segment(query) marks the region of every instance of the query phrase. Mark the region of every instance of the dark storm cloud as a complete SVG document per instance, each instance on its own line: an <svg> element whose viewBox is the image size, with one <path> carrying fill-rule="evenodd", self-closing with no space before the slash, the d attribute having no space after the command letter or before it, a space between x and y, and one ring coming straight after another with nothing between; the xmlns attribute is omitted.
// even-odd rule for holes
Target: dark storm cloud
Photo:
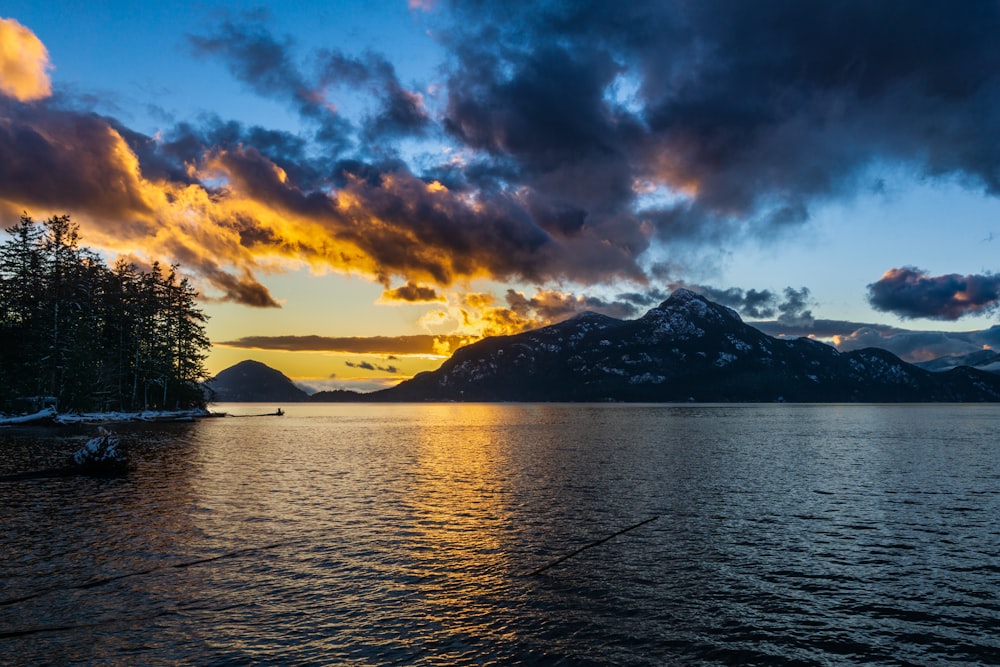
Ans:
<svg viewBox="0 0 1000 667"><path fill-rule="evenodd" d="M192 239L175 234L156 214L173 192L198 184L179 163L159 150L154 139L123 127L118 121L95 114L36 104L29 107L0 100L0 213L10 217L25 210L47 214L69 212L76 218L89 220L85 230L98 236L86 235L84 242L138 249L153 245L171 261L198 275L222 293L224 299L259 307L277 307L277 303L247 268L232 270L221 267L217 260L226 257L224 251L211 258L210 238Z"/></svg>
<svg viewBox="0 0 1000 667"><path fill-rule="evenodd" d="M780 313L778 320L783 323L797 325L808 325L814 319L810 310L808 310L810 292L808 288L804 287L797 290L787 286L784 291L785 300L776 307Z"/></svg>
<svg viewBox="0 0 1000 667"><path fill-rule="evenodd" d="M43 104L28 106L7 101L0 97L0 189L0 200L21 202L28 207L41 207L56 202L69 212L79 208L92 208L100 214L120 218L151 210L137 179L125 170L117 153L122 141L110 132L108 120L96 115L50 108ZM140 235L149 230L137 229L136 233ZM141 143L133 136L133 143Z"/></svg>
<svg viewBox="0 0 1000 667"><path fill-rule="evenodd" d="M554 197L519 188L490 166L484 169L501 175L488 183L444 168L431 168L431 174L443 173L445 188L428 189L434 178L417 175L397 159L368 162L352 158L333 165L306 162L297 144L282 136L246 137L246 131L228 124L208 129L178 131L169 148L186 155L195 150L216 151L231 175L238 170L244 183L272 202L274 197L298 213L305 204L311 217L324 207L321 196L311 197L307 190L324 186L315 177L323 173L358 205L356 212L346 212L342 207L328 206L321 224L371 258L376 278L385 283L393 274L448 285L459 277L485 273L497 279L518 278L539 282L563 277L590 283L616 276L643 281L645 277L635 261L649 243L636 218L617 207L588 219L588 210L575 201L586 194L584 205L602 201L605 195L589 196L596 189L607 191L607 177L584 183L571 172L560 174L558 187L572 196ZM224 21L209 35L189 38L198 52L220 57L238 78L260 94L293 102L305 118L331 115L323 96L328 89L350 88L375 100L375 110L364 117L357 139L362 154L386 143L391 147L376 153L393 156L392 144L401 137L423 135L433 124L420 96L402 86L392 64L379 54L366 53L356 58L334 50L314 54L315 73L309 76L296 64L294 40L274 37L260 21ZM276 183L272 169L251 165L255 153L280 166L292 181ZM615 198L628 198L630 190L624 170ZM524 141L540 140L552 133L525 125L531 134ZM571 132L552 141L567 149L575 134ZM609 164L607 152L595 152L590 160ZM521 168L513 164L507 174L517 178ZM566 122L551 118L552 129ZM536 89L547 84L540 79L532 84ZM365 225L369 219L388 224ZM272 145L256 146L261 139ZM590 63L576 64L577 71Z"/></svg>
<svg viewBox="0 0 1000 667"><path fill-rule="evenodd" d="M571 235L585 228L601 235L631 255L639 255L647 249L650 240L634 210L635 148L642 143L643 132L638 118L607 106L603 96L620 68L609 54L581 45L578 49L561 47L556 40L540 39L537 47L502 58L502 45L495 51L488 36L473 37L459 47L448 84L448 106L444 126L456 139L479 152L465 174L476 187L491 189L510 184L525 187L539 224L551 233Z"/></svg>
<svg viewBox="0 0 1000 667"><path fill-rule="evenodd" d="M322 187L336 163L336 156L316 156L310 150L310 143L301 136L285 131L273 130L258 126L247 126L235 121L226 121L214 115L205 115L198 123L182 122L167 130L156 146L160 154L175 164L196 163L209 151L218 149L233 150L243 146L252 147L288 174L289 179L303 188L310 189ZM144 169L148 160L142 159Z"/></svg>
<svg viewBox="0 0 1000 667"><path fill-rule="evenodd" d="M326 96L329 88L343 87L358 91L375 101L375 108L364 117L359 138L363 144L387 144L402 136L422 136L432 125L421 95L406 89L399 80L394 67L383 55L371 52L355 57L333 50L325 50L311 56L315 65L309 73L296 58L296 42L290 37L277 38L259 19L245 19L220 22L212 34L188 36L195 53L219 57L227 64L233 76L259 94L291 104L302 117L319 124L317 140L341 151L349 145L354 129L352 124L336 111L336 99L328 100Z"/></svg>
<svg viewBox="0 0 1000 667"><path fill-rule="evenodd" d="M778 315L778 321L786 326L809 326L813 319L811 311L807 309L810 292L805 286L797 290L787 286L783 291L782 296L770 290L744 289L736 287L722 289L704 285L679 282L672 285L672 289L683 288L696 292L715 302L737 311L741 316L754 319L772 318Z"/></svg>
<svg viewBox="0 0 1000 667"><path fill-rule="evenodd" d="M329 148L340 150L346 148L351 128L350 123L327 106L317 85L302 73L294 58L294 40L290 37L278 38L270 32L259 18L244 17L239 20L227 20L220 23L211 35L188 35L189 43L197 55L210 55L218 57L226 63L232 75L259 95L290 103L302 117L308 119L318 125L315 138Z"/></svg>
<svg viewBox="0 0 1000 667"><path fill-rule="evenodd" d="M803 3L791 0L753 2L710 1L693 3L651 1L614 4L569 0L565 2L451 3L458 17L448 39L453 51L445 126L455 137L487 154L481 161L511 174L541 197L587 210L587 224L601 225L608 214L637 211L654 224L661 241L702 240L717 242L744 234L768 236L802 224L816 202L854 194L876 164L905 163L927 176L959 175L995 194L1000 193L1000 117L992 111L1000 98L1000 5L994 2L874 2ZM631 190L636 179L646 179L689 194L687 202L642 205Z"/></svg>
<svg viewBox="0 0 1000 667"><path fill-rule="evenodd" d="M231 301L252 307L269 308L279 308L280 306L273 298L266 287L259 283L251 275L238 276L219 270L207 270L203 268L204 275L214 286L222 291L224 295L224 300Z"/></svg>
<svg viewBox="0 0 1000 667"><path fill-rule="evenodd" d="M633 304L625 300L613 301L591 296L566 294L555 291L540 291L530 297L509 288L504 297L514 318L518 320L531 320L535 326L541 326L560 321L582 312L594 312L620 319L625 319L635 316L639 310Z"/></svg>
<svg viewBox="0 0 1000 667"><path fill-rule="evenodd" d="M384 171L367 164L355 172L356 165L346 165L340 178L344 185L342 191L360 204L358 213L365 215L363 220L353 220L351 211L337 210L343 222L338 227L338 238L351 241L388 271L447 285L460 277L486 273L495 278L520 278L540 284L559 275L590 284L599 277L610 278L614 276L640 280L644 277L629 249L610 244L604 235L589 232L566 239L556 239L537 224L523 204L523 200L515 192L496 192L470 197L469 193L448 191L418 178L403 166L396 165ZM369 220L378 222L370 225L358 224Z"/></svg>
<svg viewBox="0 0 1000 667"><path fill-rule="evenodd" d="M269 307L276 302L254 278L261 267L299 261L379 280L434 287L482 277L546 286L566 280L588 285L627 280L630 298L598 303L548 301L529 308L538 316L561 316L579 307L626 315L655 297L649 275L674 283L684 277L685 261L754 237L762 240L801 227L817 204L867 189L885 164L925 177L949 177L1000 195L1000 3L979 1L805 3L791 0L609 3L594 1L453 3L437 35L446 51L440 106L429 109L380 53L300 52L293 38L274 36L260 17L231 18L189 39L195 53L219 59L250 91L286 103L311 124L302 136L208 117L181 122L153 140L111 119L71 108L60 96L32 105L0 99L0 208L9 215L36 208L86 215L93 230L124 243L169 251L235 301ZM728 290L713 295L751 318L777 316L786 326L809 324L808 293ZM946 317L995 307L988 274L969 292L970 302L883 300L883 280L873 286L874 298L888 309ZM402 142L413 137L445 139L455 159L402 160ZM356 124L336 109L338 93L362 97Z"/></svg>
<svg viewBox="0 0 1000 667"><path fill-rule="evenodd" d="M409 282L399 287L384 292L380 300L388 302L397 301L415 303L442 302L444 300L434 288Z"/></svg>
<svg viewBox="0 0 1000 667"><path fill-rule="evenodd" d="M973 315L994 312L1000 305L1000 274L969 275L963 276L956 274L931 276L928 272L911 267L887 270L880 280L868 286L868 300L875 309L885 312L890 312L904 318L924 318L942 320L956 320L967 315Z"/></svg>
<svg viewBox="0 0 1000 667"><path fill-rule="evenodd" d="M669 297L669 292L654 288L644 292L634 292L622 293L617 295L618 299L640 307L647 308L657 305Z"/></svg>
<svg viewBox="0 0 1000 667"><path fill-rule="evenodd" d="M777 296L769 290L763 290L734 288L720 289L702 285L681 285L677 287L685 287L702 295L711 300L735 310L743 316L753 318L766 318L775 316L777 305Z"/></svg>
<svg viewBox="0 0 1000 667"><path fill-rule="evenodd" d="M431 127L431 120L420 95L404 88L398 79L394 66L380 54L369 52L360 57L352 57L338 51L327 51L320 54L321 70L320 78L324 85L337 84L370 91L378 101L378 109L366 117L362 135L366 141L382 141L402 136L421 136Z"/></svg>

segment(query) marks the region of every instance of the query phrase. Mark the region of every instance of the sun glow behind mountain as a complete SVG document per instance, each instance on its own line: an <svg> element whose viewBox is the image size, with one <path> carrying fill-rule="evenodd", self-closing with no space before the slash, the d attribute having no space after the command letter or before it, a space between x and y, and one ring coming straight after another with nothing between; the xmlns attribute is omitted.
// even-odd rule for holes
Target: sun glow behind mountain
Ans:
<svg viewBox="0 0 1000 667"><path fill-rule="evenodd" d="M36 3L12 0L0 25L0 214L10 223L25 210L36 218L68 212L83 227L85 243L146 266L154 260L176 263L203 291L214 348L209 366L216 371L253 354L314 388L377 388L435 366L459 346L488 336L522 332L589 310L623 318L636 316L678 287L692 288L783 334L814 336L847 347L873 341L909 358L967 351L963 330L989 331L1000 297L992 245L998 213L999 122L989 110L998 92L998 7L989 3L900 5L851 3L819 8L773 3L633 3L612 20L597 6L558 2L497 7L439 3L266 5L248 12L150 6L137 13L115 3L54 13ZM368 348L342 341L370 338Z"/></svg>

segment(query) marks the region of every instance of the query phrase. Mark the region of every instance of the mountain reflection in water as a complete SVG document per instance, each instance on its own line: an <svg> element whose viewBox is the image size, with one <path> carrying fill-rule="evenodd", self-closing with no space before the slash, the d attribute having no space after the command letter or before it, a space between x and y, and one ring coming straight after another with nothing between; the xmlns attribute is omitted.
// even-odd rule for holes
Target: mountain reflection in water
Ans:
<svg viewBox="0 0 1000 667"><path fill-rule="evenodd" d="M514 404L360 405L287 406L283 418L229 419L123 428L135 469L124 479L58 478L0 483L4 530L0 532L0 653L3 664L617 664L976 664L1000 662L1000 602L1000 443L1000 409L987 405L764 405L686 406ZM59 430L15 429L0 433L0 475L50 466L78 443ZM533 575L534 571L588 544L657 515L653 520ZM260 406L220 406L221 410L252 413Z"/></svg>

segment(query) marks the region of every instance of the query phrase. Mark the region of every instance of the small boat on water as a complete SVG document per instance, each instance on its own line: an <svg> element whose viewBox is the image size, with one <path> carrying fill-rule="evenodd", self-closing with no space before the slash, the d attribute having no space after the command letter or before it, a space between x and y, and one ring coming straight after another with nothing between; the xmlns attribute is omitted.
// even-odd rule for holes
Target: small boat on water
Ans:
<svg viewBox="0 0 1000 667"><path fill-rule="evenodd" d="M223 416L234 417L240 417L244 418L249 417L257 417L280 416L284 416L284 412L281 408L277 408L275 412L268 413L248 414L227 414L223 413Z"/></svg>

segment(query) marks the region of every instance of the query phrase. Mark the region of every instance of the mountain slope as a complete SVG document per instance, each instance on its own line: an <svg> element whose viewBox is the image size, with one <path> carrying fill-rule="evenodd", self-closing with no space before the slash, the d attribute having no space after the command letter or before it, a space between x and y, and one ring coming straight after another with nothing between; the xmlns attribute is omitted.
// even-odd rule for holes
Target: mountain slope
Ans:
<svg viewBox="0 0 1000 667"><path fill-rule="evenodd" d="M904 362L887 351L873 348L844 353L822 343L806 339L788 340L773 338L743 323L737 313L686 290L678 290L667 300L637 320L623 321L590 312L548 327L516 335L485 339L459 350L436 371L422 373L396 387L370 395L371 400L402 401L437 400L493 401L761 401L828 402L971 401L1000 400L1000 377L963 367L935 374Z"/></svg>
<svg viewBox="0 0 1000 667"><path fill-rule="evenodd" d="M245 360L218 373L215 378L205 383L206 387L215 393L211 400L218 402L299 402L308 400L308 394L294 385L290 379L279 371L253 360Z"/></svg>

